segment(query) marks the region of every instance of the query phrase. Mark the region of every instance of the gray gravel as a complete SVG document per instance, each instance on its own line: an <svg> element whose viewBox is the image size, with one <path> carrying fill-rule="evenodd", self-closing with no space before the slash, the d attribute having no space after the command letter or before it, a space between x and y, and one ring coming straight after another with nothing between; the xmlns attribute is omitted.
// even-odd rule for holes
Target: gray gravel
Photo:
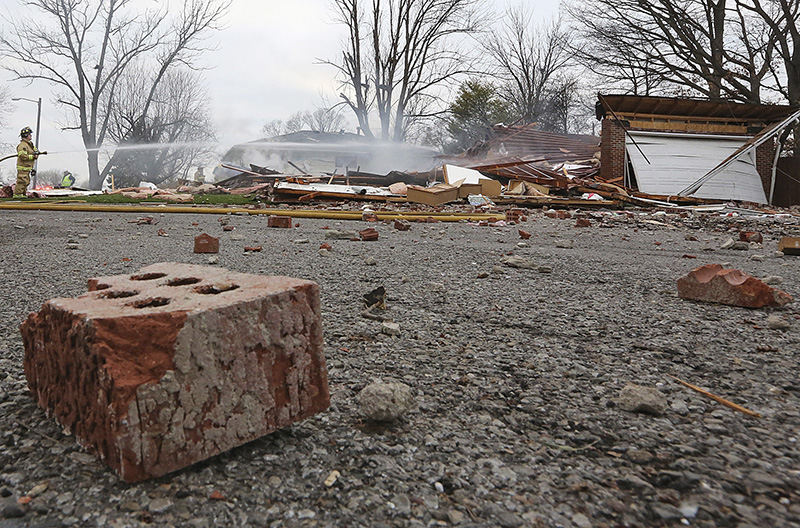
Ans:
<svg viewBox="0 0 800 528"><path fill-rule="evenodd" d="M225 233L213 215L157 215L155 225L135 225L131 214L4 212L0 212L0 268L5 279L0 336L0 507L0 526L372 526L599 527L634 526L800 526L800 302L775 310L754 310L682 301L676 296L676 279L698 265L721 262L759 277L780 277L780 287L800 300L800 257L778 257L775 253L779 236L800 233L797 220L637 215L592 213L592 228L575 229L575 220L554 220L535 212L524 228L534 236L519 248L516 227L481 227L465 224L413 224L410 232L395 231L390 225L300 219L296 230L266 229L266 217L230 216L235 231ZM25 388L19 323L49 298L82 294L88 277L131 272L160 260L207 264L210 256L192 254L193 237L203 230L222 239L218 265L244 272L291 275L320 282L332 405L327 412L178 473L136 485L123 484L38 409ZM374 379L404 383L414 390L416 405L395 422L381 425L362 419L356 395ZM623 411L615 402L628 383L657 389L665 401L661 416ZM387 290L387 316L400 326L396 336L382 333L382 321L363 318L361 295L383 284ZM723 407L671 381L669 373L763 414L757 420ZM764 233L764 244L745 251L719 248L743 226ZM327 237L323 225L346 232L377 226L379 242L354 242ZM534 269L517 269L500 264L511 254L536 264ZM244 245L264 245L262 253L244 254ZM790 327L769 322L770 315L779 315ZM319 245L327 240L333 250L320 256ZM14 506L26 494L33 497L25 506Z"/></svg>

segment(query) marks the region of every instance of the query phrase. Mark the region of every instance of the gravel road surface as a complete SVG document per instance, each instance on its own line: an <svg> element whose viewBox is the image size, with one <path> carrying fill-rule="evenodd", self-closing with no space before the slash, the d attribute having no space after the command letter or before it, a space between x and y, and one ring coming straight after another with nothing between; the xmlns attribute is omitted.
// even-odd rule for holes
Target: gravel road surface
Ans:
<svg viewBox="0 0 800 528"><path fill-rule="evenodd" d="M5 278L0 314L0 527L98 526L323 526L640 527L645 526L800 527L800 302L778 309L748 309L680 300L675 281L697 266L717 262L765 279L800 300L800 258L775 254L779 237L800 234L800 223L791 217L758 219L667 215L648 212L588 214L592 227L575 228L575 220L549 219L537 210L521 227L534 236L522 242L515 227L415 222L407 233L383 224L299 219L297 229L267 229L267 217L227 216L234 230L225 233L215 215L159 215L154 208L155 225L138 225L134 214L0 211L0 270ZM331 400L329 411L172 475L133 485L122 482L38 409L25 385L19 324L48 298L83 294L90 276L132 273L145 265L166 261L208 264L209 256L192 254L193 238L202 231L221 238L217 265L242 272L287 275L320 283ZM379 425L362 418L358 393L374 380L403 383L413 390L414 406L394 422ZM387 315L400 327L384 334L381 322L362 317L361 295L379 286L387 288ZM656 389L657 415L623 411L619 394L628 383ZM755 418L733 411L670 380L671 374L762 414ZM373 243L325 239L326 227L353 231L376 226L381 238ZM760 231L765 239L747 250L719 249L742 229ZM500 262L510 254L528 260L529 269L512 268ZM264 247L261 253L244 254L244 245ZM318 250L324 241L333 246L329 254Z"/></svg>

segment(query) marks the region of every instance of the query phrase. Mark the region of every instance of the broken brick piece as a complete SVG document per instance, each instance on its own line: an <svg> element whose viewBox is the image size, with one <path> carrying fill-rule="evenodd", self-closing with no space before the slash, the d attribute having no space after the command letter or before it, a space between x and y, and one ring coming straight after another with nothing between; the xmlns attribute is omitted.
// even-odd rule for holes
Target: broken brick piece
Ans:
<svg viewBox="0 0 800 528"><path fill-rule="evenodd" d="M320 245L319 249L324 249L329 251L332 250L332 246L328 243L324 243Z"/></svg>
<svg viewBox="0 0 800 528"><path fill-rule="evenodd" d="M532 235L528 232L521 229L518 230L520 238L524 240L530 239Z"/></svg>
<svg viewBox="0 0 800 528"><path fill-rule="evenodd" d="M372 212L363 212L362 215L362 220L368 222L376 222L378 221L378 217L376 213Z"/></svg>
<svg viewBox="0 0 800 528"><path fill-rule="evenodd" d="M376 229L372 228L368 228L359 232L359 235L362 241L376 241L379 237L379 233Z"/></svg>
<svg viewBox="0 0 800 528"><path fill-rule="evenodd" d="M244 246L244 251L247 252L261 252L263 248L262 246Z"/></svg>
<svg viewBox="0 0 800 528"><path fill-rule="evenodd" d="M194 253L219 253L219 239L211 236L205 233L196 236L194 242Z"/></svg>
<svg viewBox="0 0 800 528"><path fill-rule="evenodd" d="M518 223L526 220L525 213L524 209L514 208L516 209L511 209L506 212L506 220L510 222L512 221Z"/></svg>
<svg viewBox="0 0 800 528"><path fill-rule="evenodd" d="M394 227L396 230L403 231L409 231L411 227L411 224L407 221L399 219L395 219L394 222Z"/></svg>
<svg viewBox="0 0 800 528"><path fill-rule="evenodd" d="M270 215L268 218L268 227L275 228L292 228L292 218L287 216Z"/></svg>
<svg viewBox="0 0 800 528"><path fill-rule="evenodd" d="M677 283L679 296L684 299L718 303L749 308L758 308L766 306L782 306L793 301L792 297L785 292L772 288L760 280L735 269L724 269L718 264L711 264L694 269L686 276L678 279Z"/></svg>
<svg viewBox="0 0 800 528"><path fill-rule="evenodd" d="M163 262L140 270L137 274L89 279L89 293L76 298L54 299L44 304L39 312L31 314L21 327L25 351L24 368L29 388L40 406L126 481L133 482L164 475L253 440L326 409L330 403L322 341L319 288L314 282L286 277L271 277L237 273L212 267Z"/></svg>
<svg viewBox="0 0 800 528"><path fill-rule="evenodd" d="M572 214L567 211L561 210L552 210L552 209L545 212L544 215L550 218L563 219L568 219L572 218Z"/></svg>
<svg viewBox="0 0 800 528"><path fill-rule="evenodd" d="M576 221L575 227L591 227L591 221L585 218L578 218Z"/></svg>
<svg viewBox="0 0 800 528"><path fill-rule="evenodd" d="M739 237L740 241L748 242L753 243L757 243L759 244L763 242L763 238L762 234L758 232L748 231L739 231Z"/></svg>
<svg viewBox="0 0 800 528"><path fill-rule="evenodd" d="M223 225L222 228L224 232L229 232L234 230L235 228L235 226L229 225Z"/></svg>

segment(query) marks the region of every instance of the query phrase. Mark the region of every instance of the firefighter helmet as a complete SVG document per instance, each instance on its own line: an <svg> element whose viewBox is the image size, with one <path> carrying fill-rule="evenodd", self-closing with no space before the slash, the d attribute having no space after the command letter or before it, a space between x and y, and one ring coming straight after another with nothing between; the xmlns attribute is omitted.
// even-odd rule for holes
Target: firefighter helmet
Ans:
<svg viewBox="0 0 800 528"><path fill-rule="evenodd" d="M29 127L26 127L21 130L20 135L22 137L24 137L28 135L32 135L33 130Z"/></svg>

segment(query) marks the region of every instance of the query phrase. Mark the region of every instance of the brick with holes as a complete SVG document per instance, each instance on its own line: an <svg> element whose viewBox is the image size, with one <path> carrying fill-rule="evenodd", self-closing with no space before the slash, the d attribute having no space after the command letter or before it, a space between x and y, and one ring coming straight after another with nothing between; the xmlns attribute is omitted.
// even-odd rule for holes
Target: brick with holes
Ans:
<svg viewBox="0 0 800 528"><path fill-rule="evenodd" d="M133 482L163 475L220 453L325 410L330 402L323 351L318 284L304 280L236 273L219 268L163 262L145 268L134 275L113 276L89 279L89 292L79 297L50 300L20 326L25 348L24 367L28 386L41 407L88 449L98 454L124 481Z"/></svg>

